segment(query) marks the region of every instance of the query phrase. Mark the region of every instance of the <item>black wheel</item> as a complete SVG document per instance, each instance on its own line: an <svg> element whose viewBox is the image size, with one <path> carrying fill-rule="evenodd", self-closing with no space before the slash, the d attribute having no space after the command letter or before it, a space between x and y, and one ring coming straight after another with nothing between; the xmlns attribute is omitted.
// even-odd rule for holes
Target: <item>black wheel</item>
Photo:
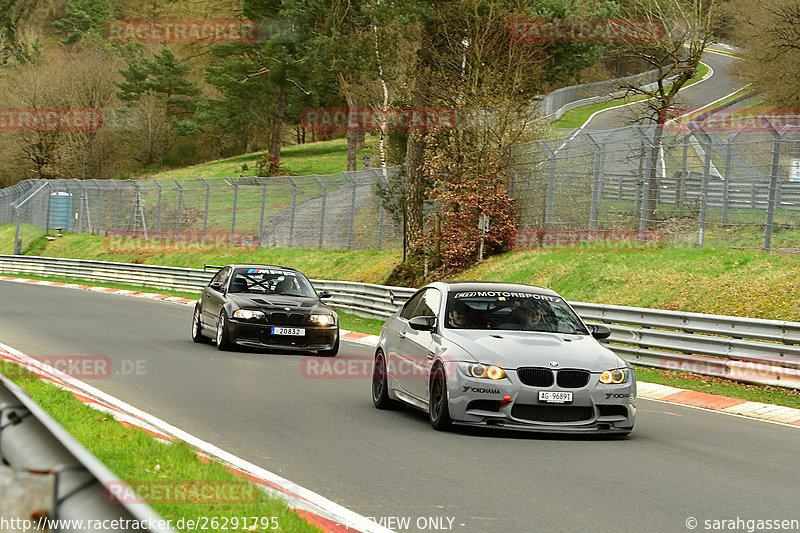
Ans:
<svg viewBox="0 0 800 533"><path fill-rule="evenodd" d="M372 400L375 407L379 409L386 410L398 409L404 407L403 403L391 399L388 394L388 383L385 358L383 353L379 349L376 353L374 361L372 379Z"/></svg>
<svg viewBox="0 0 800 533"><path fill-rule="evenodd" d="M318 355L323 356L328 356L332 357L337 355L339 350L339 337L337 331L337 336L334 344L331 349L325 350L318 350Z"/></svg>
<svg viewBox="0 0 800 533"><path fill-rule="evenodd" d="M200 307L196 306L194 311L192 323L192 340L196 343L203 343L208 341L209 339L202 334L202 331L200 319Z"/></svg>
<svg viewBox="0 0 800 533"><path fill-rule="evenodd" d="M216 343L218 349L222 351L229 350L232 346L228 329L227 320L224 311L220 313L217 326Z"/></svg>
<svg viewBox="0 0 800 533"><path fill-rule="evenodd" d="M452 425L452 420L449 414L449 410L446 378L444 369L441 365L437 365L432 374L430 384L429 407L429 416L431 424L433 428L440 431L449 429Z"/></svg>

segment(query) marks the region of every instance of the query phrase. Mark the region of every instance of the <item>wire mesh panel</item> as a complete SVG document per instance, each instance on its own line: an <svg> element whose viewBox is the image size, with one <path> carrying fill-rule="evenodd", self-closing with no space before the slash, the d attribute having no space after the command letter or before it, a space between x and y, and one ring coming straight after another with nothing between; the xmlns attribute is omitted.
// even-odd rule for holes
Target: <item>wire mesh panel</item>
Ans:
<svg viewBox="0 0 800 533"><path fill-rule="evenodd" d="M606 131L571 131L567 136L519 145L510 150L515 164L510 193L515 200L519 227L517 247L573 243L597 239L727 246L756 249L800 248L792 231L800 226L800 119L796 117L758 117L740 125L710 120L680 124L634 126ZM75 232L188 242L307 248L367 249L399 246L403 230L381 205L376 187L396 177L402 167L333 174L283 177L242 177L142 180L30 180L0 191L0 224L29 224Z"/></svg>

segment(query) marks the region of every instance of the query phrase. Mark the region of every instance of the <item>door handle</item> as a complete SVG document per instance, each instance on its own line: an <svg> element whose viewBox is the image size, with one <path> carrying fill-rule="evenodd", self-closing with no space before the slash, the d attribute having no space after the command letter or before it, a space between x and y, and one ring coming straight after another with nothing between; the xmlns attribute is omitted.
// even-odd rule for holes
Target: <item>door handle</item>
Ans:
<svg viewBox="0 0 800 533"><path fill-rule="evenodd" d="M405 339L406 337L406 331L401 331L399 334L399 338L401 339Z"/></svg>

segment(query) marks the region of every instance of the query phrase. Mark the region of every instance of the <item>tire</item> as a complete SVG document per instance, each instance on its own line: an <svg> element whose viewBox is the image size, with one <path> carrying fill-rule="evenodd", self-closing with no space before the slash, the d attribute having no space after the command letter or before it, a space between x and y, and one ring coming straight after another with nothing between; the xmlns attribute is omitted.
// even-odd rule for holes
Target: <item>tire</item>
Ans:
<svg viewBox="0 0 800 533"><path fill-rule="evenodd" d="M218 321L217 328L216 343L218 350L225 351L231 349L232 345L230 338L227 323L224 311L220 313Z"/></svg>
<svg viewBox="0 0 800 533"><path fill-rule="evenodd" d="M192 340L196 343L204 343L210 340L202 334L202 329L200 321L200 307L196 306L194 311L192 323Z"/></svg>
<svg viewBox="0 0 800 533"><path fill-rule="evenodd" d="M403 408L404 404L398 401L391 399L388 394L388 383L385 359L383 352L379 350L376 353L373 366L372 383L372 400L375 407L382 410L394 410Z"/></svg>
<svg viewBox="0 0 800 533"><path fill-rule="evenodd" d="M446 376L443 367L437 364L432 373L430 383L429 406L429 416L430 422L434 429L440 431L444 431L449 430L452 426L452 420L449 413Z"/></svg>
<svg viewBox="0 0 800 533"><path fill-rule="evenodd" d="M317 354L321 356L326 356L333 357L337 355L339 350L339 336L337 331L337 336L334 344L331 349L325 350L318 350Z"/></svg>

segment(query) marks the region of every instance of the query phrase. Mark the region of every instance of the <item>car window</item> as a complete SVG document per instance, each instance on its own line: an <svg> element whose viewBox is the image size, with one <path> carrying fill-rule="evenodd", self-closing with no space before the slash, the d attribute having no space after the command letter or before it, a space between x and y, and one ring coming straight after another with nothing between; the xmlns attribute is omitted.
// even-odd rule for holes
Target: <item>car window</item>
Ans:
<svg viewBox="0 0 800 533"><path fill-rule="evenodd" d="M406 319L410 319L417 315L414 314L423 296L423 292L420 292L415 295L405 304L401 313L399 317Z"/></svg>
<svg viewBox="0 0 800 533"><path fill-rule="evenodd" d="M561 297L533 292L518 291L454 291L449 294L444 323L446 328L461 329L491 329L525 331L553 332L575 334L589 334L580 319Z"/></svg>
<svg viewBox="0 0 800 533"><path fill-rule="evenodd" d="M230 287L230 293L248 293L315 298L317 295L308 279L300 272L275 268L236 268Z"/></svg>
<svg viewBox="0 0 800 533"><path fill-rule="evenodd" d="M224 287L226 283L231 269L226 267L220 270L211 280L210 284L217 284Z"/></svg>
<svg viewBox="0 0 800 533"><path fill-rule="evenodd" d="M436 289L432 288L426 290L423 294L420 303L415 311L413 316L435 317L441 304L441 293Z"/></svg>

